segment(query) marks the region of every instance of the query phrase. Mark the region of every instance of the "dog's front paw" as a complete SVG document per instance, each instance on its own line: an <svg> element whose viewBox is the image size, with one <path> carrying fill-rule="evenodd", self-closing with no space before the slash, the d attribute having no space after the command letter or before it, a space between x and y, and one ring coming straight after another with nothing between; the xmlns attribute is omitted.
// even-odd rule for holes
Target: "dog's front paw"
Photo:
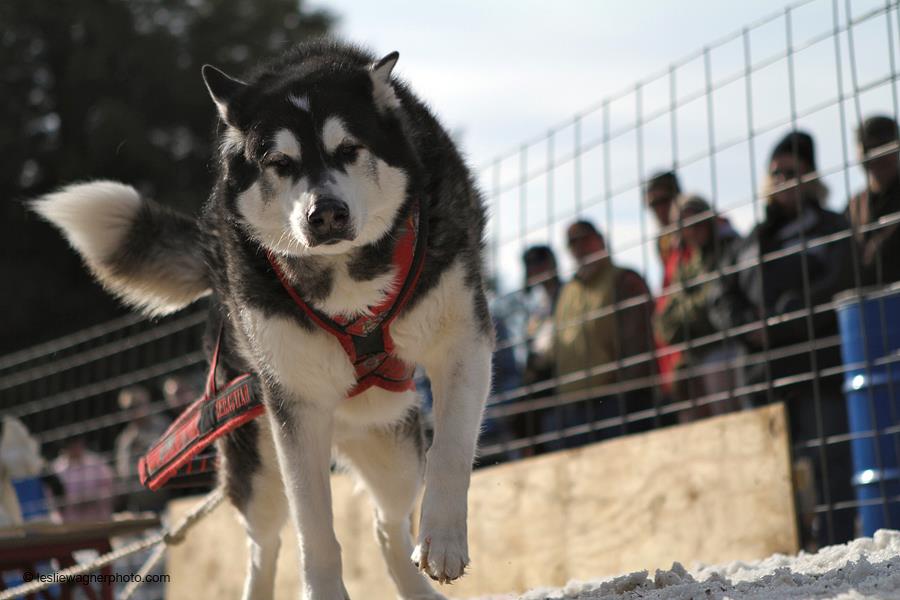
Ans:
<svg viewBox="0 0 900 600"><path fill-rule="evenodd" d="M443 584L450 582L462 576L469 561L465 527L453 528L434 529L423 526L419 538L419 542L414 551L411 558L418 568L433 579Z"/></svg>

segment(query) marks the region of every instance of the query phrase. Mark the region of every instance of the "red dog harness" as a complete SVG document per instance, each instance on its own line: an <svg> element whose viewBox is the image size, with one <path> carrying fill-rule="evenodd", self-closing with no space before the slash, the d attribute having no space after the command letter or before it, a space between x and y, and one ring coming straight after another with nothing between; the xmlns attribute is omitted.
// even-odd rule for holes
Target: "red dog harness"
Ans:
<svg viewBox="0 0 900 600"><path fill-rule="evenodd" d="M270 251L267 255L269 262L285 290L297 305L314 323L337 339L356 371L356 385L351 389L349 396L356 396L374 385L392 391L402 391L414 389L413 377L414 366L403 361L394 354L394 343L390 333L390 325L411 297L419 278L424 260L424 244L425 236L420 230L424 223L419 214L419 208L417 202L399 232L399 239L394 249L392 262L397 272L386 296L376 307L370 307L370 312L351 320L341 317L329 317L308 304L286 278L275 257Z"/></svg>
<svg viewBox="0 0 900 600"><path fill-rule="evenodd" d="M415 203L409 216L401 227L392 260L397 272L385 298L368 313L351 320L341 317L330 317L310 306L290 283L272 252L267 253L268 261L283 287L299 308L318 326L336 338L354 366L356 374L356 383L349 393L350 398L374 386L391 391L404 391L414 389L413 375L414 367L394 355L394 345L389 326L411 297L422 271L427 222L422 216L419 204ZM215 377L220 350L221 330L213 352L204 394L184 411L137 464L141 483L152 490L159 490L173 477L208 471L212 466L206 457L197 456L216 439L264 413L264 406L253 390L253 375L248 373L239 376L227 383L221 391L216 390Z"/></svg>

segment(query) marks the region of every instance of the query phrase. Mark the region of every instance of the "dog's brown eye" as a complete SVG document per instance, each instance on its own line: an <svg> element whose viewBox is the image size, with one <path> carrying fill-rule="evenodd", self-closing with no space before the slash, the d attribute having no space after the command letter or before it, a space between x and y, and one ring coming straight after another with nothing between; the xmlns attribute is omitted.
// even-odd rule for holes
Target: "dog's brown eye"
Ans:
<svg viewBox="0 0 900 600"><path fill-rule="evenodd" d="M275 152L266 155L262 162L264 167L274 167L278 169L286 169L294 165L294 161L291 157L279 152Z"/></svg>
<svg viewBox="0 0 900 600"><path fill-rule="evenodd" d="M347 158L353 158L356 154L362 147L361 145L350 142L344 142L338 147L337 151L338 155Z"/></svg>

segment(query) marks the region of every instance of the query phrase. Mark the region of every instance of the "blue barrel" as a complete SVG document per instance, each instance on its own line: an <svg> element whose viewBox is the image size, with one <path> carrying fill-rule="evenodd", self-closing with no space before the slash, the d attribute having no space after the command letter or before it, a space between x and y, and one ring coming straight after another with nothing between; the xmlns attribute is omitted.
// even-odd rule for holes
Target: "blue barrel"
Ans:
<svg viewBox="0 0 900 600"><path fill-rule="evenodd" d="M39 477L31 477L22 479L13 480L12 483L17 496L22 514L23 520L27 521L49 517L49 509L42 482Z"/></svg>
<svg viewBox="0 0 900 600"><path fill-rule="evenodd" d="M30 478L16 479L11 481L18 500L24 521L41 520L49 519L50 515L49 507L43 484L40 477L28 477ZM6 572L4 576L4 583L10 588L26 583L19 572ZM49 574L54 572L53 565L47 561L40 561L35 566L40 574ZM58 585L53 585L45 591L52 598L61 598L61 591ZM25 597L19 597L15 600L21 600Z"/></svg>
<svg viewBox="0 0 900 600"><path fill-rule="evenodd" d="M884 498L900 496L900 463L897 449L900 444L896 434L885 433L884 429L897 425L900 417L900 361L889 362L884 359L896 355L900 347L900 290L861 293L849 292L836 297L841 337L843 362L846 367L844 389L848 409L849 433L865 433L863 437L850 441L854 473L853 480L857 500L871 502L858 508L863 535L870 536L879 528L900 528L900 502L890 502L885 516Z"/></svg>

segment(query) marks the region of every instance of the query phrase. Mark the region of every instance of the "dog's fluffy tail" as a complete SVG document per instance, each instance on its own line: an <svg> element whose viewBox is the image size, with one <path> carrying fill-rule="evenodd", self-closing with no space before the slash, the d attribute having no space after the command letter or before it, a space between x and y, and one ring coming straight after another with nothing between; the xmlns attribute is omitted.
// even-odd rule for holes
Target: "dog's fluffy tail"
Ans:
<svg viewBox="0 0 900 600"><path fill-rule="evenodd" d="M125 302L151 315L168 314L186 306L209 292L210 285L201 247L199 229L192 218L168 209L153 201L141 198L133 187L110 181L95 181L88 183L71 185L31 202L31 208L60 229L73 247L79 252L94 275L106 288Z"/></svg>

